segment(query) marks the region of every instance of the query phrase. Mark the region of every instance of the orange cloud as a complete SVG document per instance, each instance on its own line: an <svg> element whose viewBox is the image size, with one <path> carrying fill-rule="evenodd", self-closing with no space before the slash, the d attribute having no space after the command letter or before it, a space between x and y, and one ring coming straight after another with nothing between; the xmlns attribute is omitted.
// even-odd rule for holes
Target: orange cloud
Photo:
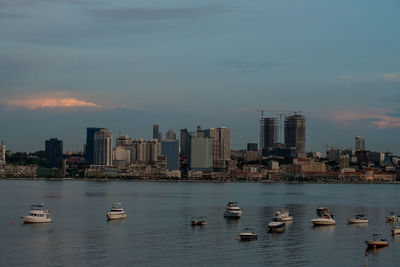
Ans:
<svg viewBox="0 0 400 267"><path fill-rule="evenodd" d="M37 109L46 108L62 108L85 107L92 107L96 108L100 107L100 105L90 102L70 97L56 96L43 96L39 97L30 97L22 99L18 99L10 100L6 101L5 104L10 107L19 108L25 108L33 110Z"/></svg>
<svg viewBox="0 0 400 267"><path fill-rule="evenodd" d="M332 115L331 119L335 121L340 125L346 127L350 127L354 123L358 121L367 121L367 125L379 129L386 129L400 127L400 118L389 115L388 116L388 112L376 111L358 111L349 110L337 112Z"/></svg>

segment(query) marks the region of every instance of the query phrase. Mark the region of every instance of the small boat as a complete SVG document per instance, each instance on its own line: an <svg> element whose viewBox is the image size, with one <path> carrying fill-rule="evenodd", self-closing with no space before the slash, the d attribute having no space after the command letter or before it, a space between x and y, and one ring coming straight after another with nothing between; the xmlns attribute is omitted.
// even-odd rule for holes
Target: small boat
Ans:
<svg viewBox="0 0 400 267"><path fill-rule="evenodd" d="M290 216L289 211L282 209L277 211L275 213L275 217L279 217L284 221L292 221L294 217Z"/></svg>
<svg viewBox="0 0 400 267"><path fill-rule="evenodd" d="M236 238L239 239L242 241L248 241L255 240L259 237L258 236L256 233L246 232L242 232L244 233L240 233L238 237Z"/></svg>
<svg viewBox="0 0 400 267"><path fill-rule="evenodd" d="M398 224L394 225L394 226L391 231L392 235L396 235L400 234L400 225Z"/></svg>
<svg viewBox="0 0 400 267"><path fill-rule="evenodd" d="M400 216L397 216L395 212L390 212L390 215L388 216L386 216L386 221L389 222L400 222Z"/></svg>
<svg viewBox="0 0 400 267"><path fill-rule="evenodd" d="M205 217L192 217L191 224L193 226L203 226L208 224L208 222L203 218L207 218Z"/></svg>
<svg viewBox="0 0 400 267"><path fill-rule="evenodd" d="M315 226L323 226L336 225L336 221L333 219L333 215L327 210L329 209L324 206L321 206L317 207L317 214L318 218L312 219L311 221L314 225Z"/></svg>
<svg viewBox="0 0 400 267"><path fill-rule="evenodd" d="M21 220L22 219L24 224L35 223L51 223L52 221L53 220L47 216L50 214L50 211L44 209L44 204L40 205L31 205L29 213L27 216L21 216Z"/></svg>
<svg viewBox="0 0 400 267"><path fill-rule="evenodd" d="M367 243L368 248L378 248L387 247L389 243L388 240L380 238L379 239L379 234L373 234L373 239L371 240L365 240L366 245Z"/></svg>
<svg viewBox="0 0 400 267"><path fill-rule="evenodd" d="M351 218L347 219L348 224L356 224L365 223L369 223L369 220L364 216L366 215L361 214L360 215L356 215L356 217L355 218Z"/></svg>
<svg viewBox="0 0 400 267"><path fill-rule="evenodd" d="M236 218L240 218L242 214L242 212L240 208L237 203L238 202L228 202L227 206L226 204L226 209L223 215L225 216L223 217Z"/></svg>
<svg viewBox="0 0 400 267"><path fill-rule="evenodd" d="M276 217L276 216L272 218L272 221L267 224L268 227L270 232L281 232L285 230L285 223L281 217Z"/></svg>
<svg viewBox="0 0 400 267"><path fill-rule="evenodd" d="M127 217L127 215L126 213L123 209L121 205L121 203L113 203L113 205L111 209L107 214L107 216L108 220L123 219Z"/></svg>

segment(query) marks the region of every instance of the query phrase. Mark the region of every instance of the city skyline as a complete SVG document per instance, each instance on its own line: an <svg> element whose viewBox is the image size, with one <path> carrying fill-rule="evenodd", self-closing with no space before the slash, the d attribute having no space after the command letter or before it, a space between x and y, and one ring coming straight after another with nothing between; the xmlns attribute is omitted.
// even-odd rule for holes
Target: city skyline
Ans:
<svg viewBox="0 0 400 267"><path fill-rule="evenodd" d="M200 4L193 1L119 1L111 3L104 1L35 1L21 0L1 2L0 86L0 137L12 151L35 151L41 149L42 140L57 137L63 140L66 150L83 149L86 126L105 127L115 134L120 133L136 137L151 137L151 126L157 122L162 130L192 128L199 124L204 126L223 125L232 129L232 149L244 148L247 142L259 142L259 119L256 109L300 109L307 118L306 151L324 151L325 144L353 148L354 136L364 136L367 140L367 150L400 152L400 145L397 140L400 134L399 95L400 76L399 53L400 37L397 33L399 3L394 1L383 4L358 0L350 2L342 0L328 3L316 1L204 1Z"/></svg>

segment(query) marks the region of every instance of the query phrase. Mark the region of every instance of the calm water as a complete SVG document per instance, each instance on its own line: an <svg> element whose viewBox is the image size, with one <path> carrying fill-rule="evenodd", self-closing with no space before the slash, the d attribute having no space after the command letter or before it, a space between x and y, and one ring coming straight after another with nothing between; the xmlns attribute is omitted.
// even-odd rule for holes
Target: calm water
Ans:
<svg viewBox="0 0 400 267"><path fill-rule="evenodd" d="M104 182L74 181L0 181L0 203L2 213L0 217L0 266L25 265L37 266L128 265L136 264L151 265L228 265L320 266L322 262L327 266L365 266L366 254L364 240L371 237L374 232L380 233L390 241L389 248L368 254L368 266L400 266L400 238L390 237L391 224L385 222L385 216L392 210L399 210L399 185L327 185L323 184L313 185L237 183L226 184L210 183ZM22 225L19 217L27 213L30 204L45 202L48 209L52 211L53 224ZM266 225L274 211L283 207L290 211L295 219L283 234L267 234ZM337 226L313 228L309 220L314 218L317 204L325 204L334 212ZM105 215L112 203L121 201L129 217L122 221L107 222ZM228 220L223 218L224 205L229 201L238 201L243 211L243 218L239 220ZM346 219L360 212L368 215L371 224L364 226L346 225ZM250 242L238 242L235 237L246 228L250 228L259 235L258 240ZM192 216L208 216L209 225L195 229L189 225Z"/></svg>

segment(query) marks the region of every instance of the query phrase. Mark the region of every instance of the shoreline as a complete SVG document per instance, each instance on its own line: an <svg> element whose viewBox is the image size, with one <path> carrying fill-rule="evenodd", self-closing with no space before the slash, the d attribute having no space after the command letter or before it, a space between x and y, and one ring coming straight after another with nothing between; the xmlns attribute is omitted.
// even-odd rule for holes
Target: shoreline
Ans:
<svg viewBox="0 0 400 267"><path fill-rule="evenodd" d="M333 181L335 182L327 181L305 181L275 180L248 180L212 179L172 179L151 179L129 178L67 178L69 177L63 178L19 178L13 177L15 178L6 177L8 178L0 178L0 180L13 180L36 181L82 181L105 182L159 182L163 183L168 182L173 182L180 183L178 182L191 183L254 183L277 184L400 184L400 181L387 182L383 181L369 182L359 181L361 182L349 181Z"/></svg>

